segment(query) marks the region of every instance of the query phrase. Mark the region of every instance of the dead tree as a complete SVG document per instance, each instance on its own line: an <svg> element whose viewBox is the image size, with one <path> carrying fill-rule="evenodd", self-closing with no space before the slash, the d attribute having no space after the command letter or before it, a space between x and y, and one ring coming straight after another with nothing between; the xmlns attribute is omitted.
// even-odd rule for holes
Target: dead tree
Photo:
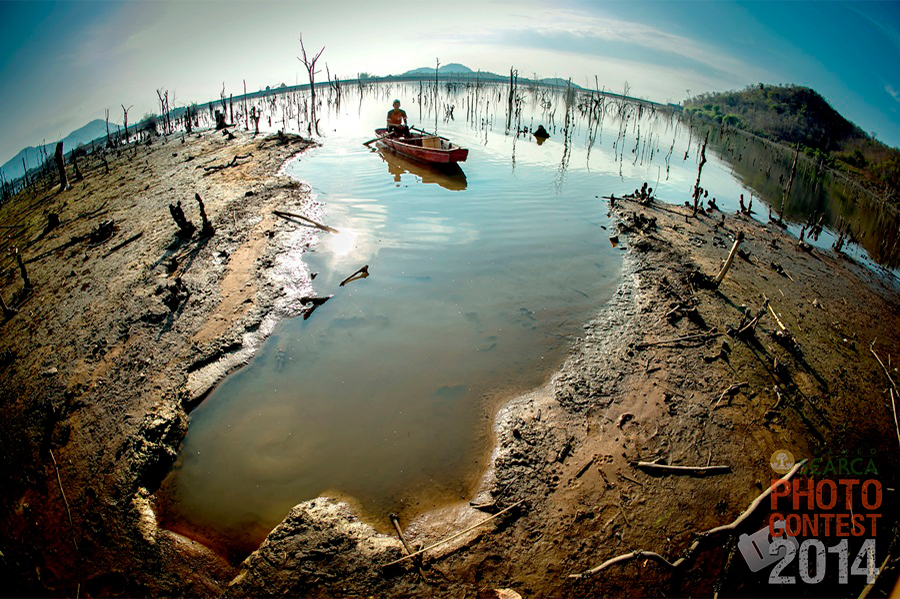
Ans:
<svg viewBox="0 0 900 599"><path fill-rule="evenodd" d="M56 146L55 159L56 164L59 175L60 185L60 191L65 191L70 189L66 172L63 154L63 142L59 141Z"/></svg>
<svg viewBox="0 0 900 599"><path fill-rule="evenodd" d="M786 203L791 191L792 185L794 178L801 144L797 143L796 151L787 185L783 194L778 224L783 224L783 220Z"/></svg>
<svg viewBox="0 0 900 599"><path fill-rule="evenodd" d="M126 145L128 142L128 111L134 106L132 105L127 108L123 105L121 105L123 109L124 115L124 126L125 132L124 137Z"/></svg>
<svg viewBox="0 0 900 599"><path fill-rule="evenodd" d="M176 205L169 204L169 209L172 216L179 229L178 236L186 239L190 238L196 229L195 225L188 220L186 218L183 211L180 200L179 200Z"/></svg>
<svg viewBox="0 0 900 599"><path fill-rule="evenodd" d="M298 58L304 65L308 72L310 84L310 117L312 126L314 127L317 135L319 135L318 124L316 117L315 77L318 72L315 69L316 63L324 51L325 47L324 45L317 54L310 60L307 56L301 33L300 40L301 48L303 56Z"/></svg>
<svg viewBox="0 0 900 599"><path fill-rule="evenodd" d="M199 205L199 208L202 221L201 235L205 237L212 236L215 232L215 228L211 224L207 216L202 198L198 193L195 193L195 198Z"/></svg>
<svg viewBox="0 0 900 599"><path fill-rule="evenodd" d="M109 109L106 109L106 148L110 148L112 145L110 137L109 124Z"/></svg>
<svg viewBox="0 0 900 599"><path fill-rule="evenodd" d="M705 150L708 142L709 131L707 131L703 145L700 154L700 160L698 168L698 176L694 187L693 198L694 202L693 207L693 216L696 216L699 206L699 201L701 193L700 182L702 169L706 162Z"/></svg>

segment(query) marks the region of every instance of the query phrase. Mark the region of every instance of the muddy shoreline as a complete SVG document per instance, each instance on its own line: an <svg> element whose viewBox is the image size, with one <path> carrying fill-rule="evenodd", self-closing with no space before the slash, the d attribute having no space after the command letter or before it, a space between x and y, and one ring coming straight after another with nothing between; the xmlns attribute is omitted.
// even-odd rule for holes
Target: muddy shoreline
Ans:
<svg viewBox="0 0 900 599"><path fill-rule="evenodd" d="M728 559L734 545L712 548L677 577L651 563L636 563L588 579L567 578L618 554L642 548L674 558L685 551L696 532L732 521L768 483L771 452L788 446L799 457L875 450L885 487L895 488L899 453L883 375L868 346L889 355L900 340L898 285L830 251L805 251L780 229L736 214L713 213L690 219L686 208L657 202L598 201L597 211L613 210L625 256L624 280L614 297L585 328L565 363L548 384L502 405L495 419L496 445L484 480L473 501L420 516L403 527L412 544L427 546L521 501L521 506L426 555L423 582L410 562L383 570L379 566L404 555L400 542L360 521L347 505L324 497L299 504L238 569L196 541L157 526L152 496L173 464L186 429L186 415L218 380L247 360L278 320L297 314L311 279L300 257L315 232L275 218L271 209L320 214L302 185L277 174L281 165L311 144L295 136L257 138L236 132L236 140L208 131L197 137L160 139L111 159L109 175L98 160L82 166L86 178L61 195L49 189L0 206L2 224L23 224L5 245L21 247L35 289L3 327L0 448L3 452L2 561L8 595L423 595L475 595L484 589L509 587L526 596L755 594L768 589L741 564ZM660 459L679 465L726 463L733 473L705 479L651 476L631 466L638 459ZM178 242L167 205L180 199L188 217L198 220L193 194L201 194L217 234ZM789 350L772 336L780 327L767 313L749 338L733 338L724 332L760 307L764 293L798 345ZM692 271L715 275L738 229L746 234L745 251L717 291L699 289ZM113 219L117 234L95 246L78 241L105 219ZM9 259L0 290L6 300L22 284ZM48 210L60 214L61 225L42 237ZM721 393L739 381L748 384L720 403ZM704 338L675 344L658 341L700 334ZM142 237L114 251L109 250L140 231ZM232 167L208 170L249 154Z"/></svg>

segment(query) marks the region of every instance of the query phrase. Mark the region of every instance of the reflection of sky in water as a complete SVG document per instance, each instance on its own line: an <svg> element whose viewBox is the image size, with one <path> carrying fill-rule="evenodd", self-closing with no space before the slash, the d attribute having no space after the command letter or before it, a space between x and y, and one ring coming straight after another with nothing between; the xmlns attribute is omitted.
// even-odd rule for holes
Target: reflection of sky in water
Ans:
<svg viewBox="0 0 900 599"><path fill-rule="evenodd" d="M575 124L565 177L559 172L564 153L559 132L543 145L502 135L502 124L493 131L475 130L462 120L440 125L440 132L470 149L469 160L449 179L434 170L403 163L362 146L382 123L387 99L370 99L345 103L342 119L323 119L324 146L303 156L286 171L312 185L314 195L325 204L324 221L341 232L321 234L303 260L311 271L320 273L313 283L318 295L336 294L307 320L297 319L282 324L249 367L230 377L193 413L179 467L168 480L163 494L181 503L180 517L233 536L236 529L256 526L260 532L277 524L294 504L326 492L354 497L370 519L383 520L389 511L416 511L464 496L480 470L490 443L488 398L539 386L561 361L572 339L610 296L618 280L620 254L608 241L607 203L596 196L630 192L646 180L668 201L687 201L696 175L696 139L686 161L687 131L681 130L666 173L665 157L674 132L673 123L647 113L639 125L655 152L635 146L633 127L614 151L618 125L609 115L588 160L585 122ZM733 209L742 190L723 163L711 155L702 182L726 209ZM371 276L339 288L339 282L367 263ZM532 123L549 122L539 107Z"/></svg>

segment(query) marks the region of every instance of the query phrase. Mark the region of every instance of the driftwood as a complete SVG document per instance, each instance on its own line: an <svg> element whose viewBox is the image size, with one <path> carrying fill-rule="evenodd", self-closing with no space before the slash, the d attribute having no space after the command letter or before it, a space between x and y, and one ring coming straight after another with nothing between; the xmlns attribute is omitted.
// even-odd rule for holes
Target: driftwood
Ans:
<svg viewBox="0 0 900 599"><path fill-rule="evenodd" d="M359 269L344 280L340 282L339 286L344 286L344 285L353 281L369 277L368 266L369 265L365 265Z"/></svg>
<svg viewBox="0 0 900 599"><path fill-rule="evenodd" d="M702 543L720 534L732 534L740 526L751 517L761 504L765 502L771 494L777 483L772 485L755 499L742 514L731 523L711 529L699 534L699 538L694 541L684 556L671 563L658 553L640 550L612 558L595 567L580 573L569 575L569 578L582 578L590 576L618 563L622 563L638 558L645 558L650 559L673 570L677 570L685 563L693 559L696 552L700 547ZM804 459L799 462L787 473L777 482L788 482L808 461Z"/></svg>
<svg viewBox="0 0 900 599"><path fill-rule="evenodd" d="M317 308L332 298L332 294L327 296L315 297L304 297L299 300L303 304L310 304L302 310L303 318L304 320L308 319Z"/></svg>
<svg viewBox="0 0 900 599"><path fill-rule="evenodd" d="M274 215L290 220L291 219L299 219L310 223L316 227L322 230L333 233L339 233L339 231L333 228L301 215L289 212L277 210L272 210Z"/></svg>
<svg viewBox="0 0 900 599"><path fill-rule="evenodd" d="M388 567L406 561L424 553L434 548L447 543L489 522L523 504L525 500L521 500L515 503L491 516L468 528L453 535L408 555L383 565L382 567Z"/></svg>
<svg viewBox="0 0 900 599"><path fill-rule="evenodd" d="M632 465L643 470L663 474L684 474L700 476L731 473L732 469L728 466L721 465L711 466L675 466L653 462L648 462L640 461L638 462L633 462Z"/></svg>

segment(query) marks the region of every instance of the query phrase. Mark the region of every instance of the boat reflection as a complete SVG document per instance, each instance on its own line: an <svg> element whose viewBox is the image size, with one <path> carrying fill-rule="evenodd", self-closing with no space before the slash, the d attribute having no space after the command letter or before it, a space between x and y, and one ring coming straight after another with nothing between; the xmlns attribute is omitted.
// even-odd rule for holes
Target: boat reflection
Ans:
<svg viewBox="0 0 900 599"><path fill-rule="evenodd" d="M387 165L389 174L393 177L395 182L400 183L402 175L408 173L418 177L424 184L435 184L452 191L461 191L467 189L467 178L461 167L457 164L443 165L439 167L425 164L411 160L387 150L379 148L377 153Z"/></svg>

